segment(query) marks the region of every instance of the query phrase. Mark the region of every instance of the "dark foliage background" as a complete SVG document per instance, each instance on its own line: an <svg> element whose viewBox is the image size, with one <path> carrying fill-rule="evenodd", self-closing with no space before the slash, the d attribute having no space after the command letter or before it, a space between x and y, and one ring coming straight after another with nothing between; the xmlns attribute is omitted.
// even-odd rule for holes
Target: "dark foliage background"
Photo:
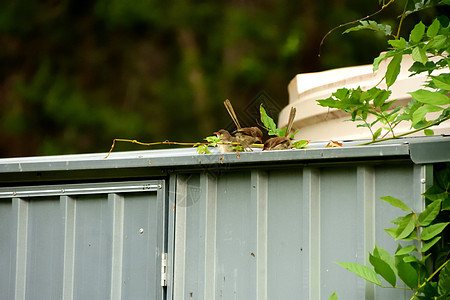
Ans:
<svg viewBox="0 0 450 300"><path fill-rule="evenodd" d="M378 0L336 0L316 1L292 0L238 1L195 1L183 0L167 1L145 0L136 1L116 0L81 1L77 0L15 0L3 4L0 15L0 157L43 155L108 151L113 138L128 138L146 141L200 141L215 130L230 125L230 120L222 104L229 97L238 112L258 104L255 100L262 92L281 108L288 103L287 84L297 74L353 65L370 63L387 46L385 38L368 32L358 32L342 36L342 29L327 37L319 58L319 43L326 32L339 24L354 20L378 10ZM403 3L398 3L375 19L381 22L390 22L396 30L395 22ZM117 149L143 149L137 145L119 144Z"/></svg>

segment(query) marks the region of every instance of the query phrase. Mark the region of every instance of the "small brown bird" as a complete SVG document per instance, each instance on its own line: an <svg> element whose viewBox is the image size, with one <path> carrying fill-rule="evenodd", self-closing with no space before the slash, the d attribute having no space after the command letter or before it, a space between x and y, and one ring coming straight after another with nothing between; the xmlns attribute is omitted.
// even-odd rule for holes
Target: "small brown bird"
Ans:
<svg viewBox="0 0 450 300"><path fill-rule="evenodd" d="M230 101L227 99L224 104L230 116L235 124L237 128L233 133L239 143L245 148L249 148L249 145L253 144L259 141L261 144L263 135L262 131L257 127L250 127L242 128L238 120Z"/></svg>
<svg viewBox="0 0 450 300"><path fill-rule="evenodd" d="M292 128L292 127L296 112L296 108L292 107L291 109L285 136L279 137L274 137L267 140L264 144L263 151L266 150L285 150L290 148L291 146L291 139L288 137Z"/></svg>
<svg viewBox="0 0 450 300"><path fill-rule="evenodd" d="M236 137L232 136L228 131L224 129L220 129L219 131L213 133L215 134L219 137L221 137L221 141L226 144L218 144L219 151L222 153L226 153L235 152L231 149L237 145L229 144L226 143L238 143Z"/></svg>

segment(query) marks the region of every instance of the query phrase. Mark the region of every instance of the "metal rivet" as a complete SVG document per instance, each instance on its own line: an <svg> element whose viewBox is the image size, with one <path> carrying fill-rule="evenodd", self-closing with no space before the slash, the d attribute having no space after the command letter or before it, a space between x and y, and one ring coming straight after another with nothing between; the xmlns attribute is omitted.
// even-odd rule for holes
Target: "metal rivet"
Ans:
<svg viewBox="0 0 450 300"><path fill-rule="evenodd" d="M144 230L143 228L140 228L139 231L140 234L143 234Z"/></svg>
<svg viewBox="0 0 450 300"><path fill-rule="evenodd" d="M423 184L427 183L426 182L426 179L425 178L421 178L420 182Z"/></svg>
<svg viewBox="0 0 450 300"><path fill-rule="evenodd" d="M61 193L65 193L65 189L63 189L62 188Z"/></svg>
<svg viewBox="0 0 450 300"><path fill-rule="evenodd" d="M158 189L161 189L162 187L162 185L160 183L158 186Z"/></svg>
<svg viewBox="0 0 450 300"><path fill-rule="evenodd" d="M13 196L16 196L17 194L17 192L15 191L13 191Z"/></svg>

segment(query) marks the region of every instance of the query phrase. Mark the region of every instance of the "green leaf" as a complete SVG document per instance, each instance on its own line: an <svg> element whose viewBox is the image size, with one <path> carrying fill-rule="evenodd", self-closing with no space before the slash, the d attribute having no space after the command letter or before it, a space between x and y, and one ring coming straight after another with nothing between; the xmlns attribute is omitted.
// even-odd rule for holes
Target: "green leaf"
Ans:
<svg viewBox="0 0 450 300"><path fill-rule="evenodd" d="M327 299L330 300L338 300L338 296L336 292L335 292Z"/></svg>
<svg viewBox="0 0 450 300"><path fill-rule="evenodd" d="M430 105L427 104L419 108L413 113L411 121L412 121L412 126L415 126L417 123L425 120L425 117L427 113L440 111L444 109L438 106Z"/></svg>
<svg viewBox="0 0 450 300"><path fill-rule="evenodd" d="M389 97L390 96L392 92L387 90L384 90L373 88L372 89L368 91L371 91L376 94L373 95L373 103L375 107L381 107Z"/></svg>
<svg viewBox="0 0 450 300"><path fill-rule="evenodd" d="M436 36L439 31L440 27L440 23L438 19L434 19L434 20L430 26L428 28L426 33L428 37L432 38L432 37Z"/></svg>
<svg viewBox="0 0 450 300"><path fill-rule="evenodd" d="M406 40L403 38L401 38L397 40L393 39L395 40L389 40L388 43L393 47L398 49L402 49L406 47Z"/></svg>
<svg viewBox="0 0 450 300"><path fill-rule="evenodd" d="M337 262L335 263L339 265L354 273L358 276L364 279L377 285L382 286L381 281L375 272L371 269L364 265L356 264L358 263L346 262Z"/></svg>
<svg viewBox="0 0 450 300"><path fill-rule="evenodd" d="M392 29L390 25L380 24L375 21L369 20L363 20L365 21L360 21L360 25L355 26L344 31L343 34L349 33L350 32L362 30L367 29L375 31L384 33L385 35L389 35L392 33Z"/></svg>
<svg viewBox="0 0 450 300"><path fill-rule="evenodd" d="M425 45L426 49L432 49L427 51L429 51L429 52L434 49L435 50L437 51L444 50L448 47L448 36L442 35L437 35L432 39Z"/></svg>
<svg viewBox="0 0 450 300"><path fill-rule="evenodd" d="M433 136L434 135L434 131L430 129L424 129L424 134L427 136Z"/></svg>
<svg viewBox="0 0 450 300"><path fill-rule="evenodd" d="M410 34L410 41L417 43L421 41L422 37L424 36L425 30L425 25L421 22L417 23Z"/></svg>
<svg viewBox="0 0 450 300"><path fill-rule="evenodd" d="M438 291L441 296L448 296L450 293L450 270L449 263L447 263L447 265L440 271L438 285Z"/></svg>
<svg viewBox="0 0 450 300"><path fill-rule="evenodd" d="M384 249L375 244L375 247L373 253L374 256L380 258L387 263L388 263L394 272L396 271L395 268L395 264L394 260L390 254Z"/></svg>
<svg viewBox="0 0 450 300"><path fill-rule="evenodd" d="M412 56L413 60L421 63L425 65L428 60L428 58L425 52L422 48L418 47L415 47L412 51Z"/></svg>
<svg viewBox="0 0 450 300"><path fill-rule="evenodd" d="M392 227L394 228L388 228L384 229L385 231L395 239L397 238L397 227Z"/></svg>
<svg viewBox="0 0 450 300"><path fill-rule="evenodd" d="M373 254L369 254L369 260L372 265L373 266L376 273L380 275L389 283L393 286L395 286L396 282L396 275L395 273L389 264L380 258L372 255Z"/></svg>
<svg viewBox="0 0 450 300"><path fill-rule="evenodd" d="M445 228L450 222L445 222L447 223L440 223L434 224L424 228L421 234L421 239L427 241L425 240L429 240L437 235L442 232Z"/></svg>
<svg viewBox="0 0 450 300"><path fill-rule="evenodd" d="M419 226L427 226L431 224L437 216L439 214L442 200L437 200L427 205L426 209L421 213L420 214L418 218Z"/></svg>
<svg viewBox="0 0 450 300"><path fill-rule="evenodd" d="M305 147L305 146L309 144L309 140L298 140L300 141L296 141L291 144L297 149L301 149Z"/></svg>
<svg viewBox="0 0 450 300"><path fill-rule="evenodd" d="M373 135L372 140L375 141L381 134L383 128L380 128L374 132Z"/></svg>
<svg viewBox="0 0 450 300"><path fill-rule="evenodd" d="M406 246L397 250L395 254L396 256L401 255L405 255L411 252L416 251L417 251L417 249L415 245L410 245Z"/></svg>
<svg viewBox="0 0 450 300"><path fill-rule="evenodd" d="M398 275L400 278L408 287L413 288L418 286L418 275L416 269L409 263L403 262L403 260L402 260L397 263L396 268L397 266Z"/></svg>
<svg viewBox="0 0 450 300"><path fill-rule="evenodd" d="M374 59L373 66L373 72L377 71L379 67L379 65L383 60L387 58L387 56L385 55L381 55L379 56Z"/></svg>
<svg viewBox="0 0 450 300"><path fill-rule="evenodd" d="M418 259L413 255L408 255L403 257L403 261L408 263L411 262L418 262Z"/></svg>
<svg viewBox="0 0 450 300"><path fill-rule="evenodd" d="M402 58L402 54L396 54L389 63L387 68L386 75L386 82L388 89L395 82L400 72Z"/></svg>
<svg viewBox="0 0 450 300"><path fill-rule="evenodd" d="M294 139L295 135L300 131L298 130L297 130L289 136L291 138L289 139Z"/></svg>
<svg viewBox="0 0 450 300"><path fill-rule="evenodd" d="M383 196L385 197L380 197L380 199L387 202L391 204L392 206L397 207L405 211L410 212L412 211L405 203L398 199L390 196Z"/></svg>
<svg viewBox="0 0 450 300"><path fill-rule="evenodd" d="M430 76L432 79L432 83L439 89L449 91L450 89L450 74L446 73L445 74L441 74L437 76Z"/></svg>
<svg viewBox="0 0 450 300"><path fill-rule="evenodd" d="M408 214L405 218L399 225L397 229L397 235L396 239L403 239L407 237L414 231L415 227L415 221L414 214L412 213L410 214Z"/></svg>
<svg viewBox="0 0 450 300"><path fill-rule="evenodd" d="M261 120L263 124L268 130L268 134L271 135L275 135L280 136L280 129L278 129L274 121L266 112L263 106L261 104L260 109Z"/></svg>
<svg viewBox="0 0 450 300"><path fill-rule="evenodd" d="M440 200L444 200L446 197L446 191L442 188L436 185L433 185L427 189L423 194L426 198L432 201Z"/></svg>
<svg viewBox="0 0 450 300"><path fill-rule="evenodd" d="M438 236L432 239L432 240L428 242L424 242L422 247L421 249L422 253L426 252L427 251L438 242L441 238L441 236Z"/></svg>
<svg viewBox="0 0 450 300"><path fill-rule="evenodd" d="M436 105L445 105L450 103L450 98L444 94L443 94L422 89L420 89L414 92L409 92L410 95L416 100L422 103Z"/></svg>

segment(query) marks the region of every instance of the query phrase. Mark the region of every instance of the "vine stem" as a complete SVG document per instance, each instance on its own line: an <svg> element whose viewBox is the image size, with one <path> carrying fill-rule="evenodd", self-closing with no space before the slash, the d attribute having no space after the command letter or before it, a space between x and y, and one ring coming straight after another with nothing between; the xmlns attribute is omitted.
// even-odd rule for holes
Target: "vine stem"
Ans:
<svg viewBox="0 0 450 300"><path fill-rule="evenodd" d="M322 46L325 40L330 34L336 30L349 25L354 24L372 17L380 13L387 7L396 0L389 0L389 2L385 4L383 4L381 8L377 11L369 15L353 21L342 24L336 27L335 27L326 33L324 37L322 39L319 46L319 52L318 56L320 57L320 54Z"/></svg>
<svg viewBox="0 0 450 300"><path fill-rule="evenodd" d="M153 142L147 143L138 141L133 139L134 140L128 139L113 139L113 141L110 149L106 157L104 158L108 158L114 148L116 142L127 142L141 145L145 146L149 146L165 144L175 145L192 146L207 145L211 143L202 143L198 142L194 143L190 142L173 142L166 140L167 141L157 142Z"/></svg>
<svg viewBox="0 0 450 300"><path fill-rule="evenodd" d="M397 33L394 37L396 40L399 38L402 25L403 21L406 17L408 15L404 14L406 13L407 5L409 1L410 0L406 0L405 3L404 9L401 16L401 19L400 19L398 28Z"/></svg>
<svg viewBox="0 0 450 300"><path fill-rule="evenodd" d="M378 140L368 142L360 144L361 145L367 145L380 142L394 139L412 134L419 131L426 129L433 126L438 125L443 122L450 119L450 116L448 116L444 118L444 119L436 121L426 126L416 129L415 130L406 132L402 134L397 135L395 138L393 137L386 138Z"/></svg>
<svg viewBox="0 0 450 300"><path fill-rule="evenodd" d="M418 290L413 294L413 296L409 299L412 300L418 295L419 291L419 289L427 284L441 269L445 267L450 260L448 260L444 263L427 278L424 283L418 286Z"/></svg>
<svg viewBox="0 0 450 300"><path fill-rule="evenodd" d="M132 139L113 139L113 141L110 149L108 153L105 157L105 159L109 157L113 150L116 142L127 142L135 144L143 145L144 146L162 145L164 144L171 145L192 146L209 145L212 143L206 142L176 142L165 140L167 141L157 142L142 142ZM240 144L236 142L223 142L219 141L221 142L216 142L216 144L222 144L238 146ZM252 146L259 147L259 148L263 147L263 144L252 144Z"/></svg>

